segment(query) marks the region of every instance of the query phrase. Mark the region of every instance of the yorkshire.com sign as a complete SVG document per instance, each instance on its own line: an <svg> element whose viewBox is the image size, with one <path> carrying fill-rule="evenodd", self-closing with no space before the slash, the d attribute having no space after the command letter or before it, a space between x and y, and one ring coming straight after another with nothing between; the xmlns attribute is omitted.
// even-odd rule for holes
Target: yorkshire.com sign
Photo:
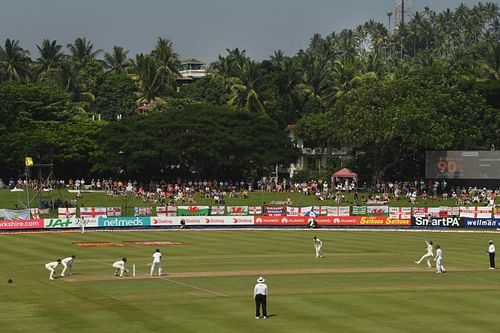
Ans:
<svg viewBox="0 0 500 333"><path fill-rule="evenodd" d="M412 226L427 227L452 227L457 228L463 226L461 222L459 217L412 217Z"/></svg>
<svg viewBox="0 0 500 333"><path fill-rule="evenodd" d="M101 227L142 227L151 225L151 217L98 217L98 226Z"/></svg>

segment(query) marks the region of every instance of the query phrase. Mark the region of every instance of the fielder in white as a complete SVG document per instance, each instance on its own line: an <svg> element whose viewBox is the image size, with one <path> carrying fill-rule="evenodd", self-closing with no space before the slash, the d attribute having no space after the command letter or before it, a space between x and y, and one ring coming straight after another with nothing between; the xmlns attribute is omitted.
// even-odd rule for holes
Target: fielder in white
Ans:
<svg viewBox="0 0 500 333"><path fill-rule="evenodd" d="M426 259L427 265L430 269L432 267L431 262L431 258L434 256L433 251L433 242L431 241L425 240L427 247L427 253L422 256L418 261L415 261L416 264L420 264L424 259Z"/></svg>
<svg viewBox="0 0 500 333"><path fill-rule="evenodd" d="M115 268L115 276L118 276L123 277L124 273L129 273L129 270L125 268L125 263L127 262L127 258L122 258L122 260L117 261L112 264L112 267Z"/></svg>
<svg viewBox="0 0 500 333"><path fill-rule="evenodd" d="M49 279L52 280L56 279L54 278L55 268L61 263L61 259L57 259L57 261L48 263L45 266L46 269L50 271Z"/></svg>
<svg viewBox="0 0 500 333"><path fill-rule="evenodd" d="M73 262L75 258L75 255L71 255L73 256L67 257L61 260L61 263L63 267L63 270L61 274L61 277L64 277L66 273L66 271L68 275L72 275L72 268Z"/></svg>
<svg viewBox="0 0 500 333"><path fill-rule="evenodd" d="M150 275L153 276L154 272L155 269L158 268L158 275L161 276L162 274L162 256L160 250L161 249L156 249L156 250L152 256L153 257L153 261L151 266Z"/></svg>
<svg viewBox="0 0 500 333"><path fill-rule="evenodd" d="M322 244L323 244L321 240L315 236L313 238L313 243L315 250L315 254L316 258L322 258Z"/></svg>
<svg viewBox="0 0 500 333"><path fill-rule="evenodd" d="M445 273L446 271L446 270L443 264L443 253L439 245L436 245L436 256L434 260L436 261L436 273L440 274L441 273Z"/></svg>

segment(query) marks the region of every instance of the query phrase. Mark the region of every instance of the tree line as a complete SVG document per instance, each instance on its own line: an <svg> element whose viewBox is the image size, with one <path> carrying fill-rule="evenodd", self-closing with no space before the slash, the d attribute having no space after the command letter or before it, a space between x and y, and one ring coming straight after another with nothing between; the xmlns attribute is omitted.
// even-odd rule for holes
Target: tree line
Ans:
<svg viewBox="0 0 500 333"><path fill-rule="evenodd" d="M22 173L24 156L32 156L40 163L54 162L59 176L101 176L155 178L180 177L257 177L268 174L276 164L292 163L298 156L284 129L291 124L296 125L294 129L311 147L344 146L353 150L351 164L365 176L379 179L423 176L425 150L487 149L500 142L500 11L496 3L479 3L472 7L464 5L438 13L427 7L393 30L381 23L371 20L356 27L327 35L314 34L306 47L290 57L278 49L267 59L256 61L238 48L229 49L209 66L209 75L189 85L178 85L180 59L169 39L159 37L153 50L130 57L123 47L115 46L108 52L98 49L85 38L78 38L64 48L54 40L44 39L37 47L37 55L32 55L15 40L7 38L0 48L0 157L4 162L0 167L0 174L14 177ZM137 107L150 102L157 106L146 116L137 115Z"/></svg>

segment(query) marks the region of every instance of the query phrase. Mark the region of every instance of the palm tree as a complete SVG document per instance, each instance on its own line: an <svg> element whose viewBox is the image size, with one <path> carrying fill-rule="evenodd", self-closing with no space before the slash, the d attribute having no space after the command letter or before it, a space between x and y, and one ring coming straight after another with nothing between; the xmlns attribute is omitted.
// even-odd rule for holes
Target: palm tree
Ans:
<svg viewBox="0 0 500 333"><path fill-rule="evenodd" d="M7 38L3 47L0 46L0 74L8 80L23 81L28 81L30 74L30 69L29 67L31 60L29 57L29 52L20 47L18 40L12 40ZM2 79L1 75L0 79Z"/></svg>
<svg viewBox="0 0 500 333"><path fill-rule="evenodd" d="M87 62L96 58L97 55L103 51L100 49L94 50L93 44L89 41L87 41L85 37L81 38L77 38L72 45L70 42L67 46L71 53L71 57L77 64L82 65Z"/></svg>
<svg viewBox="0 0 500 333"><path fill-rule="evenodd" d="M259 85L262 74L261 76L259 65L252 60L246 59L243 64L239 77L235 77L231 79L231 93L228 104L233 107L245 110L245 111L258 113L267 116L264 104L258 92Z"/></svg>
<svg viewBox="0 0 500 333"><path fill-rule="evenodd" d="M165 81L163 73L158 71L159 66L158 61L156 58L150 55L141 54L136 55L136 59L132 61L133 74L133 78L135 81L138 89L137 96L137 104L140 105L155 102L164 102L162 97L165 91Z"/></svg>
<svg viewBox="0 0 500 333"><path fill-rule="evenodd" d="M157 71L162 75L163 75L166 81L172 84L174 83L179 74L178 70L180 65L179 57L178 54L173 51L173 46L171 41L167 39L163 38L158 38L158 40L154 50L152 52L152 56L156 58L157 62Z"/></svg>
<svg viewBox="0 0 500 333"><path fill-rule="evenodd" d="M61 51L62 46L57 44L56 40L51 41L48 39L43 39L41 46L37 44L37 48L40 54L40 58L37 58L38 68L38 73L42 79L46 76L48 72L59 67L64 56L64 55Z"/></svg>
<svg viewBox="0 0 500 333"><path fill-rule="evenodd" d="M122 74L126 73L126 70L129 65L129 61L126 55L130 52L128 50L124 50L123 48L118 46L114 46L111 53L105 53L104 57L105 59L106 67L110 69L110 71L115 73Z"/></svg>

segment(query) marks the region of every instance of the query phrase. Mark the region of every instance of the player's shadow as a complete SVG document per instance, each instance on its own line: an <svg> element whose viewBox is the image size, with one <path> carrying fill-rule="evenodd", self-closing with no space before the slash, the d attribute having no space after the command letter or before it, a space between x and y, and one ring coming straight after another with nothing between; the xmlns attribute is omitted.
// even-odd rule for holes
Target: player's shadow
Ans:
<svg viewBox="0 0 500 333"><path fill-rule="evenodd" d="M268 313L267 318L275 317L278 315L276 314L269 314Z"/></svg>

